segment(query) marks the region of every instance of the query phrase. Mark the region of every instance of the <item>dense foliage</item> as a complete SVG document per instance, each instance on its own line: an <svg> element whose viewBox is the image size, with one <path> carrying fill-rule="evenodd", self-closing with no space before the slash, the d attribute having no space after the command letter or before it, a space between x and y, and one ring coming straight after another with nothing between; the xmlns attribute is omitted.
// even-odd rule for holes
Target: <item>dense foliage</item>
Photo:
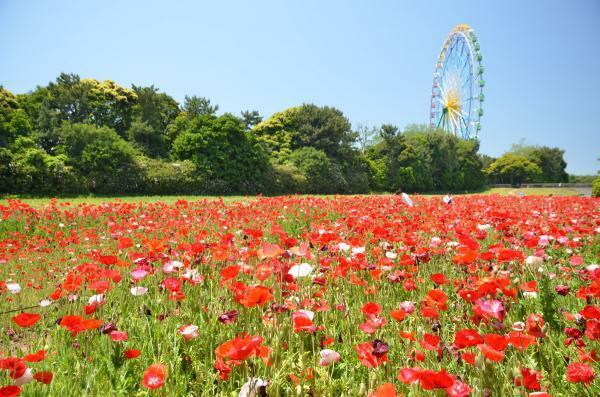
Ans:
<svg viewBox="0 0 600 397"><path fill-rule="evenodd" d="M45 195L89 193L100 194L139 194L170 193L203 194L364 193L402 190L410 192L476 190L488 182L517 184L528 181L563 182L567 180L563 151L557 148L518 146L500 159L478 154L479 144L476 140L461 140L442 131L411 125L403 131L392 125L370 128L358 125L355 131L341 111L331 107L306 104L281 111L264 120L257 111L242 111L239 117L228 113L218 115L219 106L204 97L186 96L183 105L153 86L124 88L112 81L85 80L74 74L61 74L55 81L26 94L14 95L0 86L0 193Z"/></svg>
<svg viewBox="0 0 600 397"><path fill-rule="evenodd" d="M594 180L592 188L592 197L600 197L600 177L599 177Z"/></svg>

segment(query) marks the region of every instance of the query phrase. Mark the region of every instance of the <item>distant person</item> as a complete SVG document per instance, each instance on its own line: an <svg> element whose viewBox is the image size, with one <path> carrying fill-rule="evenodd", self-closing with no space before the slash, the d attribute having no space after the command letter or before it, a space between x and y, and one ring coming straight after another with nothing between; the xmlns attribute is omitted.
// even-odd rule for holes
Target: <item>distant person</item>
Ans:
<svg viewBox="0 0 600 397"><path fill-rule="evenodd" d="M413 207L414 205L413 201L412 200L406 193L402 193L402 199L409 207Z"/></svg>

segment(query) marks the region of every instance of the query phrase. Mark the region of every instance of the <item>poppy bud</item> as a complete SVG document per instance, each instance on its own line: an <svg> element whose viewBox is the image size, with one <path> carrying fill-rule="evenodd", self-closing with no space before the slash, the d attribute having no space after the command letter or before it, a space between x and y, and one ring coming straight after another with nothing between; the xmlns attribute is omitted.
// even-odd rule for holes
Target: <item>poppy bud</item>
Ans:
<svg viewBox="0 0 600 397"><path fill-rule="evenodd" d="M366 393L366 385L363 383L361 383L359 387L359 395L365 395Z"/></svg>

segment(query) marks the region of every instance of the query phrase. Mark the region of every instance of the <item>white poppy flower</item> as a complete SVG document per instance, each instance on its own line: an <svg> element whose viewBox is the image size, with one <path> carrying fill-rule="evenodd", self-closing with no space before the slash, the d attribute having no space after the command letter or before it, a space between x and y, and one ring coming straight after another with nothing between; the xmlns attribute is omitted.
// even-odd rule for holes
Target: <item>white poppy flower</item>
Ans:
<svg viewBox="0 0 600 397"><path fill-rule="evenodd" d="M266 388L268 385L268 381L264 380L260 378L250 378L242 387L239 393L239 397L255 397L259 396L261 388Z"/></svg>
<svg viewBox="0 0 600 397"><path fill-rule="evenodd" d="M137 286L132 288L131 287L130 291L133 296L141 296L147 293L148 289L148 288L140 286Z"/></svg>
<svg viewBox="0 0 600 397"><path fill-rule="evenodd" d="M333 350L329 349L324 349L319 352L321 358L319 362L319 365L324 366L326 366L330 364L338 362L341 358L340 354L337 352Z"/></svg>
<svg viewBox="0 0 600 397"><path fill-rule="evenodd" d="M27 368L21 377L17 378L14 382L15 387L16 386L21 386L32 381L34 379L33 377L33 373L31 368Z"/></svg>
<svg viewBox="0 0 600 397"><path fill-rule="evenodd" d="M307 263L302 263L298 265L293 265L287 273L295 278L301 278L309 276L312 272L314 267Z"/></svg>
<svg viewBox="0 0 600 397"><path fill-rule="evenodd" d="M10 293L15 294L17 294L21 292L21 288L19 284L17 283L6 283L6 287Z"/></svg>

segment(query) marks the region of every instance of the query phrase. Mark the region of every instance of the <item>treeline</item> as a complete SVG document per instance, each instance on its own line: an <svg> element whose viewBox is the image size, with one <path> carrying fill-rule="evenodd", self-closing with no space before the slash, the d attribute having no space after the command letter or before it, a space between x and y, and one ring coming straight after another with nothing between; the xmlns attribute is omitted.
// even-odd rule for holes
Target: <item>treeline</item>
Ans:
<svg viewBox="0 0 600 397"><path fill-rule="evenodd" d="M186 96L183 105L153 86L125 88L112 82L81 78L72 74L61 74L55 81L26 94L15 95L0 87L0 193L45 195L52 194L203 194L363 193L405 190L410 192L475 190L490 181L518 183L529 180L566 181L565 164L560 149L520 147L498 159L479 154L477 140L462 140L439 130L433 130L420 126L409 126L403 131L391 124L375 128L358 127L354 129L342 112L334 108L306 104L279 112L265 120L255 111L244 111L238 116L229 113L217 114L219 108L204 97Z"/></svg>

